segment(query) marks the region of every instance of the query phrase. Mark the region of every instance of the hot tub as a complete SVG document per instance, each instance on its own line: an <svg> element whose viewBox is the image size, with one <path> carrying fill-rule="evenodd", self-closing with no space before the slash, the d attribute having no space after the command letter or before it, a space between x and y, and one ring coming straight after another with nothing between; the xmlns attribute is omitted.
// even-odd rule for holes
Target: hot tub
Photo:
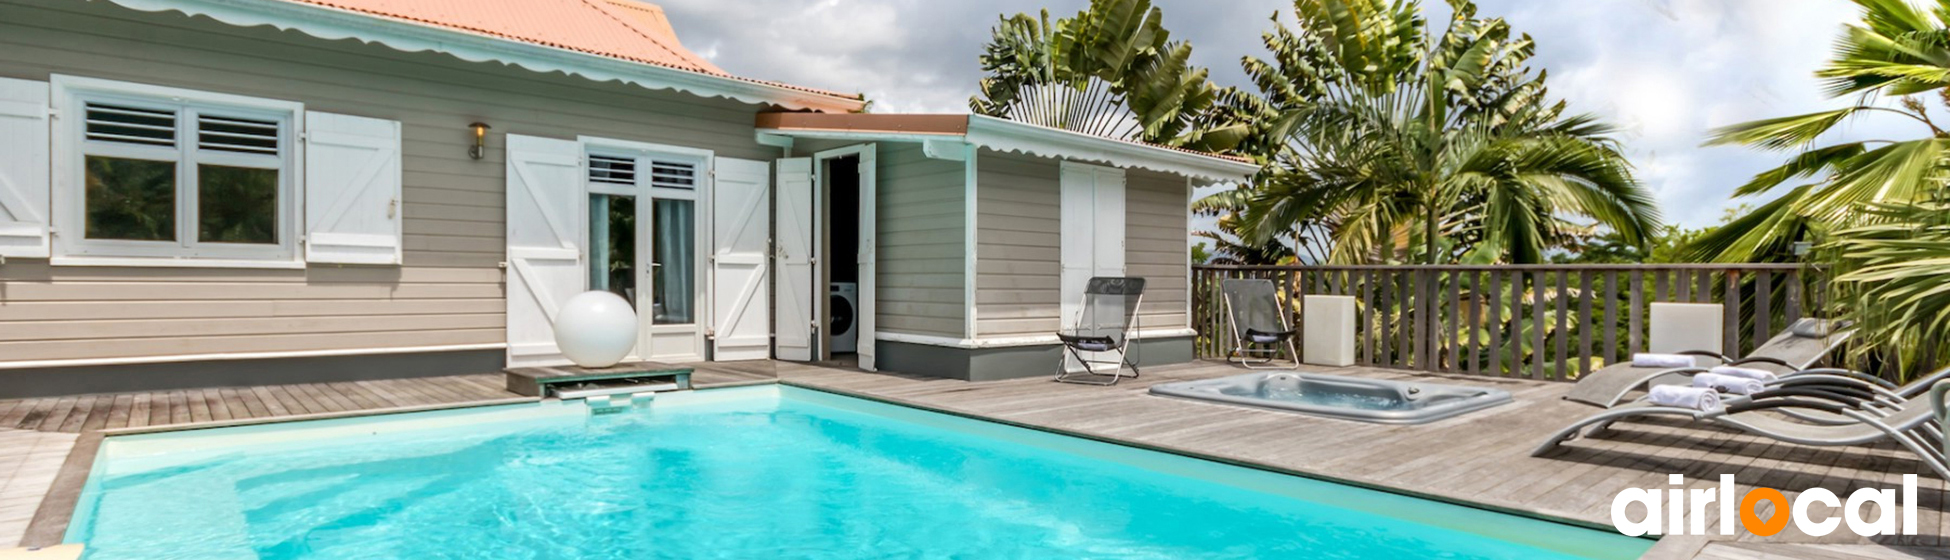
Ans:
<svg viewBox="0 0 1950 560"><path fill-rule="evenodd" d="M1422 424L1512 402L1510 392L1498 389L1325 375L1287 371L1244 374L1214 379L1160 384L1150 387L1151 394L1265 408L1376 423L1403 424Z"/></svg>

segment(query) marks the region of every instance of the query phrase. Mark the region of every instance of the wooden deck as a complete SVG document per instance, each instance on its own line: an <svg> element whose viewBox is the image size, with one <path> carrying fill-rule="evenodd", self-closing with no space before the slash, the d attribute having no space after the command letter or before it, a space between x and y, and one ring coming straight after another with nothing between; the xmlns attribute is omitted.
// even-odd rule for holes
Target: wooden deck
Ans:
<svg viewBox="0 0 1950 560"><path fill-rule="evenodd" d="M219 422L433 406L519 398L523 396L507 391L502 373L385 380L234 387L0 400L0 428L65 433L78 433L192 423ZM694 387L705 388L748 382L770 382L773 362L735 362L699 366L693 376Z"/></svg>
<svg viewBox="0 0 1950 560"><path fill-rule="evenodd" d="M1612 438L1581 440L1546 458L1530 458L1527 451L1548 432L1596 409L1560 401L1565 384L1468 376L1425 376L1408 372L1363 368L1319 371L1387 378L1410 378L1506 388L1516 395L1517 403L1422 426L1384 426L1150 396L1144 390L1153 383L1231 375L1242 371L1216 362L1146 369L1143 377L1106 388L1053 383L1043 378L981 383L858 371L841 365L800 365L762 361L698 365L693 382L701 388L782 382L1257 466L1608 528L1611 496L1624 487L1664 488L1668 472L1686 474L1689 482L1712 481L1722 472L1737 474L1743 486L1769 486L1789 493L1820 485L1843 494L1859 486L1895 487L1902 473L1922 470L1916 462L1892 447L1816 449L1667 424L1623 425ZM31 545L57 543L103 430L136 429L174 424L261 421L519 399L503 389L500 374L398 380L286 385L0 401L0 435L38 432L70 438L40 442L33 452L42 457L65 454L67 459L45 496L0 496L0 514L39 507L21 543ZM1950 558L1945 483L1927 475L1922 480L1921 535L1866 540L1852 535L1756 537L1655 548L1659 558L1762 560L1790 558ZM0 518L0 531L19 531L18 526ZM6 446L0 437L0 455L24 451ZM0 534L0 545L15 535Z"/></svg>
<svg viewBox="0 0 1950 560"><path fill-rule="evenodd" d="M1044 378L982 383L799 366L779 366L783 382L1179 452L1265 466L1294 473L1609 528L1609 507L1618 490L1630 487L1667 488L1668 473L1684 474L1689 488L1713 487L1721 473L1734 473L1742 487L1764 486L1779 489L1791 497L1808 488L1822 486L1845 496L1859 486L1899 488L1901 473L1928 473L1913 457L1896 447L1817 448L1775 443L1722 431L1669 424L1621 424L1609 438L1576 440L1547 458L1530 458L1529 450L1550 433L1597 409L1560 400L1569 384L1456 375L1427 375L1371 368L1311 369L1339 374L1501 387L1516 395L1513 404L1419 426L1369 424L1147 395L1146 388L1155 383L1233 375L1245 371L1225 363L1203 363L1146 369L1143 377L1107 388L1053 383ZM1742 531L1738 540L1770 545L1785 543L1880 545L1856 549L1950 559L1950 552L1917 547L1950 547L1945 482L1928 474L1920 477L1919 535L1865 539L1842 530L1824 537L1785 533L1762 539ZM1714 545L1702 550L1730 558L1755 557L1756 549Z"/></svg>

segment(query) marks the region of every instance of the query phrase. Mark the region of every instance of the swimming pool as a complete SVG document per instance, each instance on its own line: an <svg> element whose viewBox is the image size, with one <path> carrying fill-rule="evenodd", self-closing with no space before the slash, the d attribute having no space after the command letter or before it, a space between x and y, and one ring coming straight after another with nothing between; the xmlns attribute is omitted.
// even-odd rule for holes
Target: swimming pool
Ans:
<svg viewBox="0 0 1950 560"><path fill-rule="evenodd" d="M1007 558L1291 558L1636 558L1652 541L1526 518L795 388L764 386L663 395L650 409L591 417L580 403L547 403L117 437L104 441L66 538L87 545L90 560L133 558Z"/></svg>

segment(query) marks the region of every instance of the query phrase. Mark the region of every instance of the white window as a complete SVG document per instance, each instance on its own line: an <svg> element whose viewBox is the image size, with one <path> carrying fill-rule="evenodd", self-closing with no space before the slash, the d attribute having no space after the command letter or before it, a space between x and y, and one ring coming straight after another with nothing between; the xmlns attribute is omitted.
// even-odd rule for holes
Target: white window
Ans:
<svg viewBox="0 0 1950 560"><path fill-rule="evenodd" d="M55 129L55 264L163 264L262 266L302 266L296 257L299 162L297 155L302 104L139 84L55 75L53 95L58 122Z"/></svg>

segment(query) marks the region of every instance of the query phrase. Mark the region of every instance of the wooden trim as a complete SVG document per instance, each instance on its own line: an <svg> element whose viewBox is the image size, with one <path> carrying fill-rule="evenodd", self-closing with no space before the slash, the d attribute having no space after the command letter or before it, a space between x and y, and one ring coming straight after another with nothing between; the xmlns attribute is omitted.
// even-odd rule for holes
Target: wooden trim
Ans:
<svg viewBox="0 0 1950 560"><path fill-rule="evenodd" d="M482 343L461 345L298 351L178 355L117 358L99 358L0 362L0 370L20 369L172 363L189 362L324 357L485 350L501 350L507 348L507 343Z"/></svg>
<svg viewBox="0 0 1950 560"><path fill-rule="evenodd" d="M838 132L905 134L964 135L968 132L969 115L943 114L904 114L761 112L755 116L755 127L759 129L787 131L796 130Z"/></svg>

